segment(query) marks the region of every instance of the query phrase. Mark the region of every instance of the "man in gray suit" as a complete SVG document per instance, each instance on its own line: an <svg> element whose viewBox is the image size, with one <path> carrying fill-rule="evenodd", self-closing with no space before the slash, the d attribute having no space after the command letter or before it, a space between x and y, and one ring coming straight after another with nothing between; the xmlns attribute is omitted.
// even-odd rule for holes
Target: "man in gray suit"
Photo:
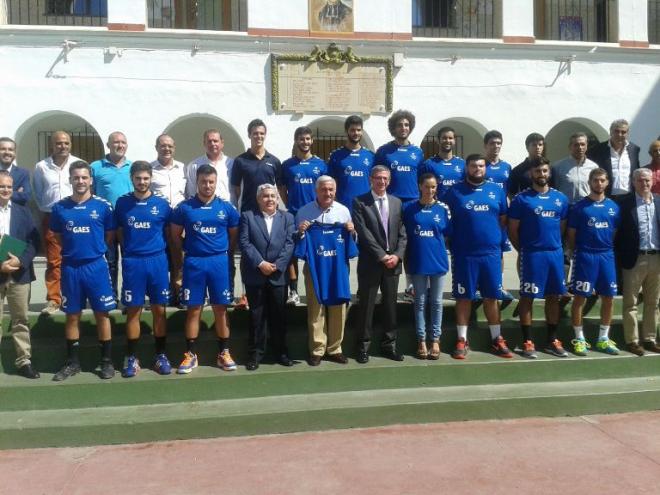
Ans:
<svg viewBox="0 0 660 495"><path fill-rule="evenodd" d="M381 342L382 356L397 361L403 361L403 355L396 350L397 327L396 310L397 292L401 265L407 241L405 229L402 222L402 205L399 199L385 192L391 180L390 169L381 165L372 168L370 175L371 191L354 199L353 206L353 218L358 237L358 244L360 253L358 261L358 290L359 304L358 327L358 349L357 362L363 364L369 361L368 351L371 339L376 295L380 287L382 295L384 334Z"/></svg>

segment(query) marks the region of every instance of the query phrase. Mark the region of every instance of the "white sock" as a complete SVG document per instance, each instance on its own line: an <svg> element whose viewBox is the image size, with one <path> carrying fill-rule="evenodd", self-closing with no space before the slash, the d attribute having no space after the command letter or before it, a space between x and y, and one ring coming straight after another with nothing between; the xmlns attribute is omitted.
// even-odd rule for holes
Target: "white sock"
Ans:
<svg viewBox="0 0 660 495"><path fill-rule="evenodd" d="M599 335L598 340L609 340L609 334L610 326L608 325L600 325L599 331Z"/></svg>
<svg viewBox="0 0 660 495"><path fill-rule="evenodd" d="M575 338L579 340L585 340L583 332L583 326L579 325L581 326L575 326L573 327L575 335Z"/></svg>
<svg viewBox="0 0 660 495"><path fill-rule="evenodd" d="M501 335L501 326L502 325L499 324L495 325L489 325L490 335L491 333L491 339L493 340L499 336Z"/></svg>
<svg viewBox="0 0 660 495"><path fill-rule="evenodd" d="M463 339L467 342L467 332L468 326L466 325L457 325L457 334L459 339Z"/></svg>

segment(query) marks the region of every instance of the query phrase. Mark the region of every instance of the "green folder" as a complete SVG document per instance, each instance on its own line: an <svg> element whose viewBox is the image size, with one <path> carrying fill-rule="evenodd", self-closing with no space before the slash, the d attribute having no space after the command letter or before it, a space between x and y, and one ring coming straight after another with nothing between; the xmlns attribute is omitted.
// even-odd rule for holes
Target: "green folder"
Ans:
<svg viewBox="0 0 660 495"><path fill-rule="evenodd" d="M2 235L0 238L0 262L4 262L9 258L8 253L11 252L15 256L19 257L23 254L27 247L27 243L14 237L7 235Z"/></svg>

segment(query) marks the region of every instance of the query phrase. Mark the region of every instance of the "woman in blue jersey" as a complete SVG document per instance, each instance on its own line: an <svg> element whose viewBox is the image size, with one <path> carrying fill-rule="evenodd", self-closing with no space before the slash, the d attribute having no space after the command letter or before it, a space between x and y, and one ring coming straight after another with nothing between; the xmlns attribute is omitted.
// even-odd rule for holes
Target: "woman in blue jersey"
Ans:
<svg viewBox="0 0 660 495"><path fill-rule="evenodd" d="M414 309L416 330L418 342L417 356L421 359L438 359L440 355L440 341L443 306L442 298L444 277L448 270L448 258L444 238L450 235L449 210L445 204L436 200L437 180L432 173L423 173L418 180L420 199L409 202L404 206L403 221L407 232L408 240L406 248L406 269L412 276L415 293ZM430 337L432 341L430 351L427 347L428 332L426 327L425 310L427 302L427 288L430 295L431 327Z"/></svg>

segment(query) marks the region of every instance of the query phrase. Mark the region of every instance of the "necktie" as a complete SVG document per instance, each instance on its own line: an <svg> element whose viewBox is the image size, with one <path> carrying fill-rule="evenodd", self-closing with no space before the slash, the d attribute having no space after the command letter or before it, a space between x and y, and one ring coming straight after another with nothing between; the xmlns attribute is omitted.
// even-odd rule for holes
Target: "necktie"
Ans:
<svg viewBox="0 0 660 495"><path fill-rule="evenodd" d="M380 209L380 216L384 231L386 244L386 249L389 249L388 231L389 223L388 221L389 213L387 209L387 205L384 198L379 198L380 206L379 211Z"/></svg>

